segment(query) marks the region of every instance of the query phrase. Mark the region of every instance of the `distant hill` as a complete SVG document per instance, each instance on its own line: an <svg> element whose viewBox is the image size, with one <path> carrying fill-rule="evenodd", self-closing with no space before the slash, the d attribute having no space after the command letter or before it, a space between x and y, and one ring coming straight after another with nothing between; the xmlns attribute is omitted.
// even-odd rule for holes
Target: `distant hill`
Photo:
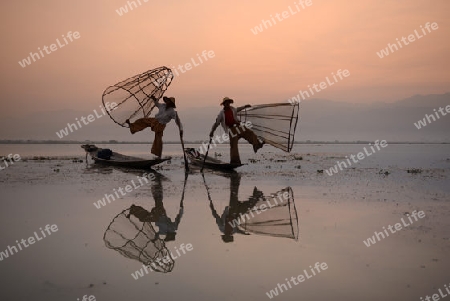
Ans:
<svg viewBox="0 0 450 301"><path fill-rule="evenodd" d="M445 116L418 130L414 125L419 119L423 119L425 114L432 114L434 109L450 105L450 93L438 95L417 95L392 103L358 104L347 103L321 99L309 99L300 103L300 121L297 128L296 141L358 141L370 141L378 139L384 139L391 142L398 141L423 142L450 142L450 116ZM77 118L86 117L93 112L67 110L42 112L18 118L7 118L0 120L0 139L23 140L74 140L83 141L87 140L98 141L116 140L121 141L153 141L153 134L149 129L131 136L127 128L123 128L115 124L108 116L104 116L86 125L63 138L59 139L56 133L67 126L68 122L75 123ZM215 119L220 108L216 107L194 108L178 111L185 128L185 139L191 141L206 141L211 126ZM168 125L163 140L168 141L175 141L179 139L175 123Z"/></svg>
<svg viewBox="0 0 450 301"><path fill-rule="evenodd" d="M315 99L301 103L301 116L300 129L295 138L302 140L323 140L327 141L342 140L350 141L357 140L366 140L385 139L389 141L443 142L450 142L450 116L445 116L418 130L414 125L419 119L423 119L425 114L432 114L434 109L450 105L450 93L441 95L415 96L393 103L386 104L380 103L366 105L337 102Z"/></svg>

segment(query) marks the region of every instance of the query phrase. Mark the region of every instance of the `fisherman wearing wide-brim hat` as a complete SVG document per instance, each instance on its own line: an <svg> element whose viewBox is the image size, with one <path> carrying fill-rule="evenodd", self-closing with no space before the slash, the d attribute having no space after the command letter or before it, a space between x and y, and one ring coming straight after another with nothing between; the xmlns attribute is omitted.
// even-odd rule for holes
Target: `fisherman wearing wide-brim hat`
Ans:
<svg viewBox="0 0 450 301"><path fill-rule="evenodd" d="M234 241L234 234L251 235L245 231L244 223L241 224L240 221L244 222L246 216L263 196L263 193L255 187L252 194L247 201L239 201L238 197L239 195L239 190L241 179L241 175L238 173L232 173L230 176L230 193L229 204L224 209L221 215L217 212L211 199L209 197L211 212L216 221L217 226L222 233L221 237L223 242L229 243Z"/></svg>
<svg viewBox="0 0 450 301"><path fill-rule="evenodd" d="M254 132L250 130L247 126L241 124L237 116L237 113L242 110L252 106L247 105L236 108L230 105L235 101L228 97L224 97L220 105L223 105L223 110L220 111L212 128L210 132L210 137L213 137L215 131L217 127L221 124L225 132L229 135L230 145L230 164L240 165L241 164L238 147L238 139L243 138L253 145L253 149L255 153L263 146L264 142L260 142L258 138Z"/></svg>
<svg viewBox="0 0 450 301"><path fill-rule="evenodd" d="M162 155L163 141L162 143L163 132L165 128L167 123L174 119L176 123L179 128L181 137L183 136L183 127L176 110L175 97L168 97L164 96L163 99L164 103L160 103L154 98L153 98L156 102L156 106L159 110L155 117L151 117L141 118L132 123L128 119L126 122L130 128L130 132L133 134L146 128L149 127L155 132L155 138L152 146L151 153L159 157Z"/></svg>
<svg viewBox="0 0 450 301"><path fill-rule="evenodd" d="M184 193L182 193L182 197L179 206L179 212L173 221L167 214L163 201L163 191L164 191L162 183L163 177L159 174L155 172L155 177L151 184L151 190L153 198L155 202L155 206L149 211L140 206L132 205L130 208L130 213L136 217L142 222L154 223L154 225L158 227L158 231L156 234L155 239L163 237L166 242L175 240L179 225L181 221L184 211Z"/></svg>

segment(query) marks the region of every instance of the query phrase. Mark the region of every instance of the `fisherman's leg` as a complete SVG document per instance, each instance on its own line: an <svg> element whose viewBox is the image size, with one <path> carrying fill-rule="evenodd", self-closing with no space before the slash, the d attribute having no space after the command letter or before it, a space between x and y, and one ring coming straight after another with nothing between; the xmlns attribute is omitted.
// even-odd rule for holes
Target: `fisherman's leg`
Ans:
<svg viewBox="0 0 450 301"><path fill-rule="evenodd" d="M151 127L154 123L157 120L154 118L141 118L132 123L129 123L130 132L133 134L137 132L141 131L148 127Z"/></svg>
<svg viewBox="0 0 450 301"><path fill-rule="evenodd" d="M163 138L163 132L161 131L157 131L156 133L155 131L155 136L152 147L151 152L153 154L161 158L163 146L162 136Z"/></svg>
<svg viewBox="0 0 450 301"><path fill-rule="evenodd" d="M161 217L163 217L167 216L166 212L163 206L163 204L155 204L155 205L154 209L153 207L150 213L150 218L151 222L156 222L160 221Z"/></svg>
<svg viewBox="0 0 450 301"><path fill-rule="evenodd" d="M239 173L233 173L232 175L231 173L230 184L230 200L229 202L230 212L236 211L236 209L239 203L238 197L241 177Z"/></svg>
<svg viewBox="0 0 450 301"><path fill-rule="evenodd" d="M239 132L240 132L239 137L241 137L243 138L251 144L253 145L253 148L255 152L255 154L257 150L263 147L263 143L260 142L256 134L252 131L246 127L242 125L241 124L238 128Z"/></svg>
<svg viewBox="0 0 450 301"><path fill-rule="evenodd" d="M162 206L163 204L163 192L162 181L162 177L158 176L156 176L151 183L151 190L153 197L153 198L155 201L155 206Z"/></svg>
<svg viewBox="0 0 450 301"><path fill-rule="evenodd" d="M137 206L133 204L130 208L128 216L129 219L130 215L134 215L137 218L142 222L150 222L151 220L151 216L150 212L149 212L142 207L141 206Z"/></svg>
<svg viewBox="0 0 450 301"><path fill-rule="evenodd" d="M238 144L239 136L234 130L234 128L231 128L229 133L230 143L230 164L235 164L240 165L241 163L239 153Z"/></svg>

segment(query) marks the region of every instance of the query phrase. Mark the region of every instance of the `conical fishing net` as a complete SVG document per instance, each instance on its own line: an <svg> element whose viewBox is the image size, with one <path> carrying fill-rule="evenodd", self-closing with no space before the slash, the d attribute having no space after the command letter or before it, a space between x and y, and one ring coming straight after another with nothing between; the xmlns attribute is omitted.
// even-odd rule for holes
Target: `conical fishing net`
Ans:
<svg viewBox="0 0 450 301"><path fill-rule="evenodd" d="M244 214L240 214L241 222L240 226L244 231L256 234L277 237L291 238L297 240L299 233L297 212L295 206L292 188L291 187L287 187L273 195L259 198L255 205Z"/></svg>
<svg viewBox="0 0 450 301"><path fill-rule="evenodd" d="M263 138L266 143L283 150L287 152L291 151L293 146L296 127L298 119L299 105L297 104L293 105L288 103L280 103L276 104L270 104L256 105L238 112L239 119L243 122L250 121L252 125L251 130L258 136Z"/></svg>
<svg viewBox="0 0 450 301"><path fill-rule="evenodd" d="M130 212L132 207L130 207L117 215L110 224L104 234L104 242L108 248L116 250L125 257L137 260L142 263L151 267L154 271L166 273L172 271L174 265L174 261L165 245L164 241L158 237L155 230L150 222L143 222Z"/></svg>
<svg viewBox="0 0 450 301"><path fill-rule="evenodd" d="M128 119L132 122L140 118L148 117L154 107L157 100L162 97L164 93L172 82L173 76L171 69L164 67L159 67L134 76L107 88L103 94L102 103L112 120L121 126L128 127L126 120ZM118 105L111 111L110 106L113 102Z"/></svg>

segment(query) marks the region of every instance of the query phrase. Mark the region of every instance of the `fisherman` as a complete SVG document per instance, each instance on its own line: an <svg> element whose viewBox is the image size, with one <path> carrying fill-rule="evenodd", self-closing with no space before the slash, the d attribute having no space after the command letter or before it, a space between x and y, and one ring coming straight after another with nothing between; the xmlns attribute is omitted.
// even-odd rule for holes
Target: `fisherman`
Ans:
<svg viewBox="0 0 450 301"><path fill-rule="evenodd" d="M167 216L166 211L162 202L156 203L154 208L150 212L143 208L143 207L132 204L130 208L129 214L133 215L137 218L142 222L154 222L157 227L158 225L158 231L155 236L154 240L158 239L163 235L166 242L175 240L179 224L180 224L183 213L184 208L182 202L179 210L174 222ZM129 215L127 216L129 219Z"/></svg>
<svg viewBox="0 0 450 301"><path fill-rule="evenodd" d="M158 100L152 96L153 101L154 100L159 111L154 118L152 117L141 118L132 123L131 124L128 118L125 122L129 125L131 134L141 131L149 126L155 133L155 138L152 145L151 153L155 155L160 158L162 154L163 142L162 143L163 132L165 128L167 123L174 119L176 123L179 128L180 134L181 139L183 135L183 127L176 110L175 99L174 97L163 97L164 104L158 102Z"/></svg>
<svg viewBox="0 0 450 301"><path fill-rule="evenodd" d="M150 212L140 206L131 205L130 209L130 213L136 217L142 222L154 222L158 229L154 240L158 239L163 235L166 242L175 240L179 225L183 216L184 208L183 204L184 198L183 196L180 202L180 209L174 221L168 216L164 207L163 198L162 176L155 172L155 178L152 182L151 189L155 205Z"/></svg>
<svg viewBox="0 0 450 301"><path fill-rule="evenodd" d="M241 165L238 147L238 139L243 138L253 145L253 149L255 153L263 146L264 142L260 142L256 134L247 127L245 125L241 124L236 113L246 108L252 107L250 105L246 105L241 107L235 108L230 105L235 102L231 98L225 97L222 102L223 108L219 113L214 124L213 125L209 135L211 139L212 138L217 127L221 124L225 132L229 135L230 145L230 164L237 165Z"/></svg>
<svg viewBox="0 0 450 301"><path fill-rule="evenodd" d="M248 201L244 201L242 202L238 200L239 190L241 177L239 173L234 173L230 175L230 192L229 205L224 208L222 215L219 215L215 209L212 201L210 198L210 208L213 216L219 229L223 234L221 236L223 242L228 243L234 241L234 234L251 235L243 229L241 223L245 225L245 215L250 212L259 200L264 196L262 192L255 187L254 186L253 195L249 197Z"/></svg>

